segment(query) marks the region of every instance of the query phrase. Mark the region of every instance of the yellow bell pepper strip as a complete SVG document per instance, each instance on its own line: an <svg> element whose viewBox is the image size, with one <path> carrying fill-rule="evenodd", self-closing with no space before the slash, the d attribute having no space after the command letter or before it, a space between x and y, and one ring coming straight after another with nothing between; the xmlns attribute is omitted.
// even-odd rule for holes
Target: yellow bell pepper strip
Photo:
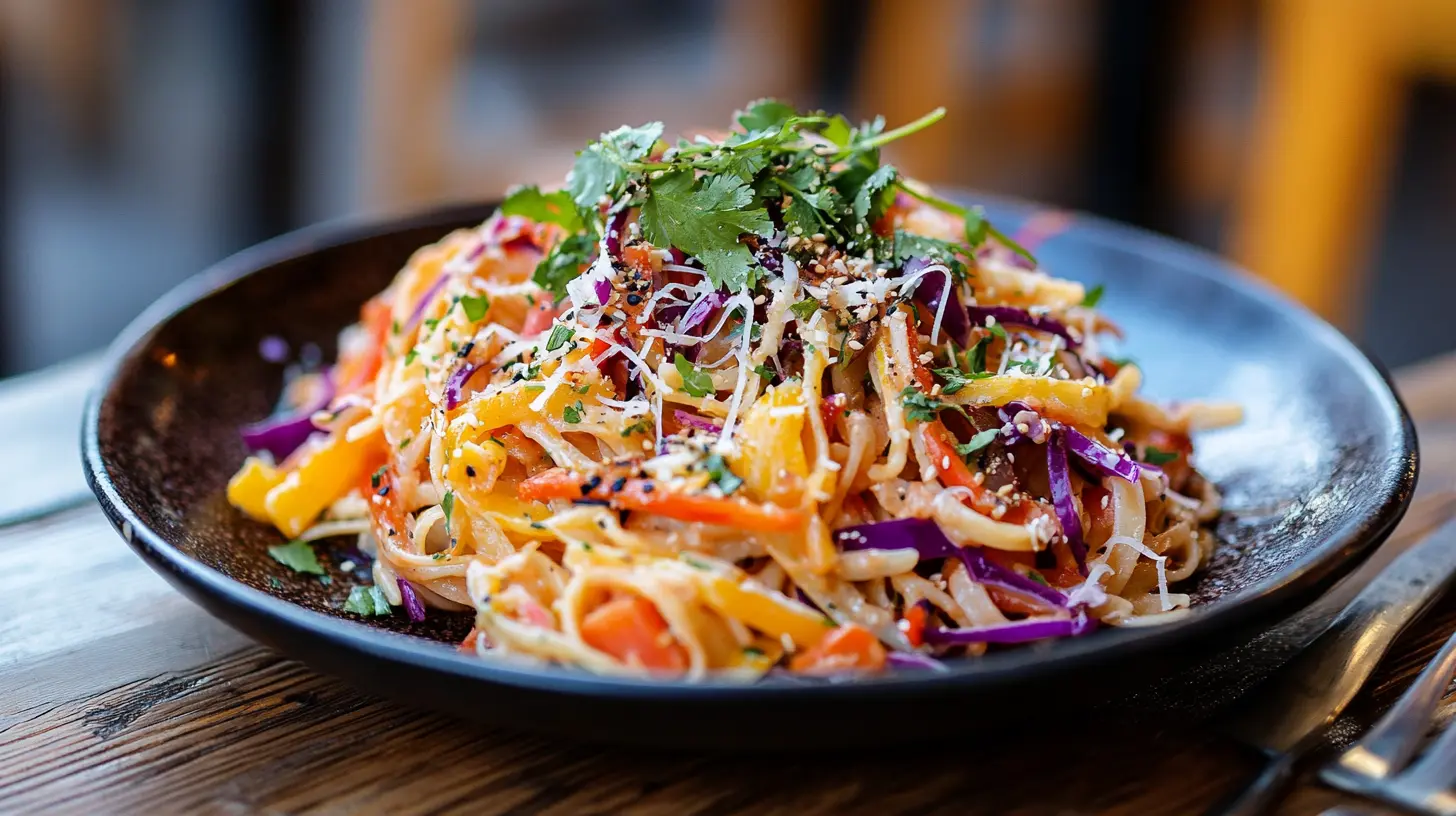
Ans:
<svg viewBox="0 0 1456 816"><path fill-rule="evenodd" d="M726 617L739 620L757 630L778 638L787 635L799 649L810 649L832 630L833 622L804 604L798 603L782 595L748 583L740 583L729 576L713 575L703 581L703 596L707 603Z"/></svg>
<svg viewBox="0 0 1456 816"><path fill-rule="evenodd" d="M586 499L605 500L615 509L641 510L680 520L735 527L756 532L788 532L801 530L807 521L807 514L801 510L768 503L757 503L737 497L723 497L700 493L689 493L670 489L650 479L601 476L586 476L558 466L538 474L522 482L518 490L519 498L525 501L546 501L550 499Z"/></svg>
<svg viewBox="0 0 1456 816"><path fill-rule="evenodd" d="M810 469L801 439L806 419L802 387L797 383L785 383L780 385L754 404L746 413L736 434L740 444L728 460L734 472L740 475L756 498L788 500L784 503L797 503L798 495L784 495L784 482L797 483L796 479L783 479L784 473L803 478L808 476Z"/></svg>
<svg viewBox="0 0 1456 816"><path fill-rule="evenodd" d="M256 457L248 457L241 468L230 480L227 487L227 498L231 504L258 521L271 522L266 506L266 498L269 492L284 480L285 474Z"/></svg>
<svg viewBox="0 0 1456 816"><path fill-rule="evenodd" d="M305 456L285 478L268 492L265 502L266 514L280 531L291 538L296 537L309 527L326 507L354 487L376 456L381 437L378 430L352 442L346 440L346 432L339 430Z"/></svg>

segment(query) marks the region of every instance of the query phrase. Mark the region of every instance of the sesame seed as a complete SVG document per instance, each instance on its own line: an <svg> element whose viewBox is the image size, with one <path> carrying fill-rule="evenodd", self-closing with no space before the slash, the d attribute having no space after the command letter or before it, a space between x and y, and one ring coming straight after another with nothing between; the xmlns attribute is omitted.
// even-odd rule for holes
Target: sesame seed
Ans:
<svg viewBox="0 0 1456 816"><path fill-rule="evenodd" d="M823 242L827 239L824 233L814 233L811 237L812 240L818 242Z"/></svg>
<svg viewBox="0 0 1456 816"><path fill-rule="evenodd" d="M950 456L946 455L947 456L943 456L941 465L943 469L949 469L951 464Z"/></svg>
<svg viewBox="0 0 1456 816"><path fill-rule="evenodd" d="M919 355L918 360L923 364L929 364L934 358L933 352L924 352Z"/></svg>
<svg viewBox="0 0 1456 816"><path fill-rule="evenodd" d="M864 349L864 344L857 340L852 339L847 342L848 347L854 350L858 351Z"/></svg>
<svg viewBox="0 0 1456 816"><path fill-rule="evenodd" d="M755 305L763 305L766 301L766 296L761 294L754 299Z"/></svg>

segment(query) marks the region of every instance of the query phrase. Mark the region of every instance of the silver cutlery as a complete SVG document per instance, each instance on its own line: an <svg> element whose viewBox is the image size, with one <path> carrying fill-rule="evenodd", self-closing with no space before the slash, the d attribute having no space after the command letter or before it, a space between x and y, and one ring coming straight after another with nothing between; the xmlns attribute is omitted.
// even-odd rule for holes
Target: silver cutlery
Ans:
<svg viewBox="0 0 1456 816"><path fill-rule="evenodd" d="M1320 772L1321 779L1333 787L1417 812L1450 816L1456 815L1456 728L1447 727L1417 760L1413 762L1431 729L1440 703L1456 672L1456 634L1452 634L1437 655L1400 699L1369 732Z"/></svg>
<svg viewBox="0 0 1456 816"><path fill-rule="evenodd" d="M1376 668L1398 634L1439 596L1456 573L1456 520L1450 520L1446 520L1438 529L1397 556L1354 597L1311 644L1242 697L1228 712L1224 732L1264 753L1267 762L1260 775L1231 802L1213 811L1230 816L1245 816L1267 812L1278 800L1309 750L1320 744L1325 728L1345 709Z"/></svg>

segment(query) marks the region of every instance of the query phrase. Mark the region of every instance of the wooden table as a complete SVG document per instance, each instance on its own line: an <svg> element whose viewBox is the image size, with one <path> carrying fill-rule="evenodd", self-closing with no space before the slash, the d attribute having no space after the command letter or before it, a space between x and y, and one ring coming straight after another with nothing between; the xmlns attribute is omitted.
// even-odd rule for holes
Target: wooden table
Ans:
<svg viewBox="0 0 1456 816"><path fill-rule="evenodd" d="M0 812L522 812L745 813L1056 812L1193 813L1213 803L1251 771L1250 759L1204 726L1137 725L1130 732L1073 722L1057 733L1044 728L1028 737L968 737L961 746L904 747L850 755L720 756L636 751L565 743L467 724L370 698L249 641L182 598L127 549L90 500L0 528ZM1456 358L1455 354L1399 373L1400 388L1419 425L1423 458L1420 494L1456 486ZM72 411L85 378L73 367L0 388L0 459L8 480L33 478L33 468L77 468L73 430L40 462L23 461L17 404L45 404ZM1456 624L1456 599L1448 599L1409 632L1374 680L1362 707L1372 712L1391 699ZM1306 784L1285 805L1291 813L1314 813L1346 799L1328 790ZM1435 513L1425 504L1412 511L1392 547L1433 524ZM62 479L57 501L75 497L76 479Z"/></svg>

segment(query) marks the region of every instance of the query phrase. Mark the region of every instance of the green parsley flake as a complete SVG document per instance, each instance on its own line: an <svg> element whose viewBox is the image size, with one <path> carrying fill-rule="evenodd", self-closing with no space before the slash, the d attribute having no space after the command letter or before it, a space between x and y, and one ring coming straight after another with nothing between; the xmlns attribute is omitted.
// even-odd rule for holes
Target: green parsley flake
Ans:
<svg viewBox="0 0 1456 816"><path fill-rule="evenodd" d="M816 300L812 298L807 298L789 306L790 311L802 322L807 322L820 308L820 303Z"/></svg>
<svg viewBox="0 0 1456 816"><path fill-rule="evenodd" d="M652 430L652 426L648 421L644 419L626 427L620 433L621 437L627 438L635 434L644 433Z"/></svg>
<svg viewBox="0 0 1456 816"><path fill-rule="evenodd" d="M582 400L578 400L572 405L568 405L563 408L563 420L570 424L577 424L581 422L584 414L584 406Z"/></svg>
<svg viewBox="0 0 1456 816"><path fill-rule="evenodd" d="M704 461L704 466L709 474L710 478L722 491L726 495L733 494L743 483L743 479L733 473L721 455L715 453L707 457Z"/></svg>
<svg viewBox="0 0 1456 816"><path fill-rule="evenodd" d="M907 386L901 393L901 400L906 412L907 418L913 421L928 422L934 420L940 410L953 410L965 416L965 411L960 406L937 399L920 392L913 386Z"/></svg>
<svg viewBox="0 0 1456 816"><path fill-rule="evenodd" d="M553 352L565 345L574 335L574 329L562 323L557 323L553 327L551 332L548 337L546 347L547 352Z"/></svg>
<svg viewBox="0 0 1456 816"><path fill-rule="evenodd" d="M381 465L371 476L371 487L376 489L380 487L382 479L389 471L389 465Z"/></svg>
<svg viewBox="0 0 1456 816"><path fill-rule="evenodd" d="M392 608L382 590L377 586L353 586L343 606L344 611L367 617L374 616L384 616L392 614Z"/></svg>
<svg viewBox="0 0 1456 816"><path fill-rule="evenodd" d="M411 366L418 356L418 352L416 348L412 348L404 355L403 362L405 366Z"/></svg>
<svg viewBox="0 0 1456 816"><path fill-rule="evenodd" d="M1095 308L1103 297L1105 288L1103 284L1099 284L1087 291L1080 305L1086 308Z"/></svg>
<svg viewBox="0 0 1456 816"><path fill-rule="evenodd" d="M758 364L752 369L756 374L766 380L772 380L776 376L776 372L763 364Z"/></svg>
<svg viewBox="0 0 1456 816"><path fill-rule="evenodd" d="M972 381L993 376L985 372L968 373L952 367L932 368L932 372L943 379L942 394L952 395L961 390ZM985 357L982 356L982 364Z"/></svg>
<svg viewBox="0 0 1456 816"><path fill-rule="evenodd" d="M282 545L268 546L267 553L275 560L295 572L317 575L325 575L325 571L319 561L311 544L301 540L294 540Z"/></svg>
<svg viewBox="0 0 1456 816"><path fill-rule="evenodd" d="M1160 467L1179 458L1180 453L1176 452L1166 452L1152 446L1147 446L1144 451L1143 461L1151 465Z"/></svg>
<svg viewBox="0 0 1456 816"><path fill-rule="evenodd" d="M481 321L485 316L490 306L490 298L483 294L478 296L469 295L461 297L460 304L466 317L472 323Z"/></svg>
<svg viewBox="0 0 1456 816"><path fill-rule="evenodd" d="M675 356L674 365L682 380L684 389L690 396L702 398L713 395L716 391L711 375L700 370L690 362L679 352Z"/></svg>
<svg viewBox="0 0 1456 816"><path fill-rule="evenodd" d="M451 533L451 523L455 499L453 491L446 491L441 500L441 508L442 510L447 534Z"/></svg>
<svg viewBox="0 0 1456 816"><path fill-rule="evenodd" d="M1000 432L999 429L993 428L977 433L966 443L954 446L957 454L964 458L968 457L984 448L994 441Z"/></svg>

